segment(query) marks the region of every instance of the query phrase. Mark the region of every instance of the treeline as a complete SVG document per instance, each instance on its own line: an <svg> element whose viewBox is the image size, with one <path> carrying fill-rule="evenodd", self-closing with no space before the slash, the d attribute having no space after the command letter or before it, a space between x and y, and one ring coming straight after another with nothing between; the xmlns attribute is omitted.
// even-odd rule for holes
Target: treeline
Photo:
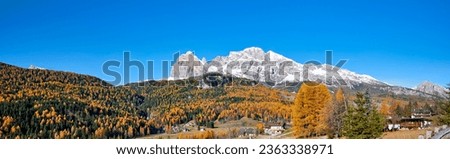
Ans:
<svg viewBox="0 0 450 159"><path fill-rule="evenodd" d="M385 116L390 117L394 120L399 120L400 118L407 117L411 117L414 113L425 114L435 115L439 113L439 101L434 102L430 103L426 102L422 104L419 104L419 102L415 101L414 102L410 101L404 101L395 99L391 97L386 97L382 99L380 106L380 113L384 115Z"/></svg>

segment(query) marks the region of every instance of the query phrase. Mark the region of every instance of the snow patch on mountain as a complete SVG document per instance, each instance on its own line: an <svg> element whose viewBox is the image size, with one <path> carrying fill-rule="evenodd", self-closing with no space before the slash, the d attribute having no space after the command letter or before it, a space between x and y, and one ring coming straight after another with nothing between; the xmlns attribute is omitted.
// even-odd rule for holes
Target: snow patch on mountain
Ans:
<svg viewBox="0 0 450 159"><path fill-rule="evenodd" d="M36 65L31 65L27 68L30 69L34 69L43 70L47 70L45 68L34 66Z"/></svg>

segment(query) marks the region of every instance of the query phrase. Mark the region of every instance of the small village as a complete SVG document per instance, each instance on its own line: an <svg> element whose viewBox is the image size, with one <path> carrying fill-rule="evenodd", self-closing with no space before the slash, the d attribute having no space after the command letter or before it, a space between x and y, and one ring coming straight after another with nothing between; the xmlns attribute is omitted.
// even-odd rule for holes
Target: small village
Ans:
<svg viewBox="0 0 450 159"><path fill-rule="evenodd" d="M278 122L268 122L264 123L243 117L241 120L236 121L232 121L225 123L216 122L215 127L197 126L193 120L187 123L172 127L171 134L161 133L163 134L157 134L145 137L143 138L168 139L176 139L180 138L180 134L189 134L210 131L212 131L217 134L222 134L223 138L248 139L292 139L296 138L292 134L292 123ZM403 117L399 119L395 119L391 117L387 117L384 132L383 139L432 139L436 136L443 135L438 138L450 138L449 134L450 129L447 125L437 126L433 125L433 116L436 115L429 112L416 111L412 113L411 117ZM311 138L319 138L326 139L328 136L319 136Z"/></svg>

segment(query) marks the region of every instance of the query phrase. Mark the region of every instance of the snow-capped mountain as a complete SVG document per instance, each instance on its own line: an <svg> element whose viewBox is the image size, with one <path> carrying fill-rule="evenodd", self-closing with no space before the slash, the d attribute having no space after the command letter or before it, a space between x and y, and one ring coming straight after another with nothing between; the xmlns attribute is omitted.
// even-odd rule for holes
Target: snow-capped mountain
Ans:
<svg viewBox="0 0 450 159"><path fill-rule="evenodd" d="M45 68L39 67L32 65L31 65L27 68L29 69L33 69L46 70Z"/></svg>
<svg viewBox="0 0 450 159"><path fill-rule="evenodd" d="M302 65L294 61L272 51L266 53L260 48L254 47L250 47L252 48L247 48L241 51L234 51L230 52L229 56L219 56L214 59L207 65L208 71L213 70L229 75L232 75L236 77L245 78L258 81L265 82L269 82L278 83L284 80L295 80L293 72L301 72Z"/></svg>
<svg viewBox="0 0 450 159"><path fill-rule="evenodd" d="M192 52L188 52L179 57L173 68L177 68L179 66L186 66L188 60L191 65L197 63L198 68L188 70L178 69L179 76L175 76L177 71L172 71L171 79L183 79L194 76L198 76L208 72L218 72L236 77L259 81L273 86L285 84L287 82L318 81L328 81L326 84L330 86L346 85L352 88L360 84L365 83L376 85L386 85L385 83L381 82L370 76L358 74L345 69L337 69L337 74L330 73L334 66L324 64L318 65L305 64L298 63L273 51L264 52L261 48L255 47L251 47L240 51L231 51L228 56L218 56L208 63L204 60L200 61ZM188 57L193 58L190 62ZM201 66L205 70L202 72Z"/></svg>
<svg viewBox="0 0 450 159"><path fill-rule="evenodd" d="M443 88L435 86L424 86L414 89L398 86L392 86L376 79L368 75L360 74L353 72L349 70L325 64L316 63L314 64L302 64L273 51L266 52L262 49L257 47L252 47L239 51L231 51L228 56L218 56L211 61L207 62L205 58L201 60L190 51L180 56L172 67L171 75L169 79L174 80L200 76L206 73L213 72L217 72L225 75L257 81L271 87L282 88L288 86L293 86L292 83L300 83L304 81L317 81L326 84L329 88L344 87L354 90L361 91L368 89L374 92L383 93L389 92L398 95L408 95L429 97L435 94L429 92L438 92L441 97ZM296 88L291 89L296 91Z"/></svg>
<svg viewBox="0 0 450 159"><path fill-rule="evenodd" d="M438 96L442 97L446 97L447 96L445 88L441 86L428 81L425 81L423 82L415 88L414 89L419 91L424 92L429 94Z"/></svg>
<svg viewBox="0 0 450 159"><path fill-rule="evenodd" d="M363 83L367 83L379 85L385 85L385 84L367 75L360 75L345 69L338 69L334 77L332 73L333 66L324 64L318 65L314 65L308 64L306 65L298 63L273 51L264 52L261 48L253 47L238 51L232 51L228 57L220 57L212 60L222 64L225 69L222 73L231 74L234 76L241 77L268 83L272 83L276 85L282 84L285 82L318 81L326 82L328 86L347 85L352 88L356 85ZM234 67L227 67L231 64Z"/></svg>
<svg viewBox="0 0 450 159"><path fill-rule="evenodd" d="M176 61L172 66L171 73L171 77L170 75L169 79L174 80L181 79L185 79L190 77L194 77L203 75L203 67L206 63L206 59L204 57L201 61L192 51L189 51L184 54L180 55Z"/></svg>

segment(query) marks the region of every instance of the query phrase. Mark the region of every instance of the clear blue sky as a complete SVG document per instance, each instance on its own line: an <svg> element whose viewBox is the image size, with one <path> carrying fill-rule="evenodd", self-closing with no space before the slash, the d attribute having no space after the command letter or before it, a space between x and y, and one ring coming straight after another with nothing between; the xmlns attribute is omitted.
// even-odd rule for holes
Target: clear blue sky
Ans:
<svg viewBox="0 0 450 159"><path fill-rule="evenodd" d="M357 2L353 1L326 1L308 0L299 2L281 0L271 1L252 0L204 1L178 1L166 0L162 2L136 1L84 1L76 0L62 1L58 0L44 1L0 0L0 61L27 68L31 64L50 69L69 71L96 76L106 80L113 80L110 76L103 73L101 67L106 60L123 60L122 51L132 51L132 59L143 61L154 59L157 71L154 78L161 78L161 60L170 60L174 52L192 50L200 57L205 57L209 60L218 55L227 55L232 50L240 50L247 47L256 46L277 52L302 63L309 60L324 60L324 50L334 50L335 59L350 59L344 68L360 73L368 74L380 80L393 84L412 87L425 80L444 85L450 82L450 0L429 0L425 1L405 0L398 1L382 0Z"/></svg>

